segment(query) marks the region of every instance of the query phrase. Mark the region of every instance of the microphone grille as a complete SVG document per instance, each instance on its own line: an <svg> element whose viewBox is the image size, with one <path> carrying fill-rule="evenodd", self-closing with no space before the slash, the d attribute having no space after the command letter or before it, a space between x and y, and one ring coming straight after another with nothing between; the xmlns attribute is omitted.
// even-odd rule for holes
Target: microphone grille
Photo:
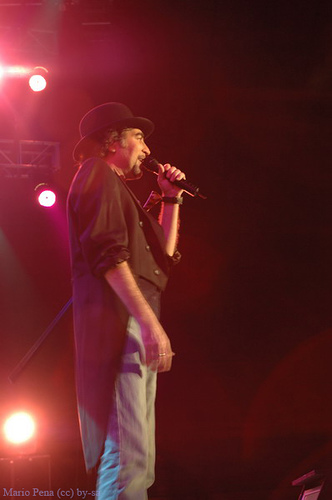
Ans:
<svg viewBox="0 0 332 500"><path fill-rule="evenodd" d="M150 156L148 156L142 161L142 165L148 170L155 173L158 173L158 160Z"/></svg>

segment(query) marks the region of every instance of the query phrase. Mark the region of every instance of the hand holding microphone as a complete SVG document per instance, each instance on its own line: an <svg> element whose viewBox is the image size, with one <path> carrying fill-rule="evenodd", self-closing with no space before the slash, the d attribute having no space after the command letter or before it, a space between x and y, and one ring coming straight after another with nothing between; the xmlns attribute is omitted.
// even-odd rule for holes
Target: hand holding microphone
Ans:
<svg viewBox="0 0 332 500"><path fill-rule="evenodd" d="M203 199L206 199L206 196L199 192L199 188L185 179L184 178L179 180L174 175L166 179L181 189L188 194L194 197L198 196ZM142 162L143 167L157 175L159 174L159 162L155 159L148 155ZM172 174L176 172L173 171Z"/></svg>
<svg viewBox="0 0 332 500"><path fill-rule="evenodd" d="M159 171L157 179L158 184L163 196L170 197L181 197L182 200L183 191L182 187L178 186L175 181L185 180L186 176L181 170L167 163L163 165L158 163L158 171Z"/></svg>

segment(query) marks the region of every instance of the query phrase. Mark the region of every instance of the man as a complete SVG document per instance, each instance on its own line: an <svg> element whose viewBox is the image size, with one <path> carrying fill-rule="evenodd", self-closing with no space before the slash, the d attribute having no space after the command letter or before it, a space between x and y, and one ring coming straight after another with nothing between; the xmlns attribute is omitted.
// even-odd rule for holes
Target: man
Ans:
<svg viewBox="0 0 332 500"><path fill-rule="evenodd" d="M134 116L128 108L120 103L106 103L89 111L82 119L80 125L81 139L74 149L74 158L82 164L72 182L68 198L68 215L73 285L74 325L76 349L77 391L81 433L86 466L89 471L99 463L97 489L100 500L147 500L147 488L154 482L154 405L156 386L156 373L170 370L173 354L169 338L158 320L160 292L165 288L170 266L180 258L176 248L178 233L178 217L182 191L171 182L186 178L182 172L168 164L159 166L158 183L162 193L160 223L143 209L125 182L142 177L142 160L151 153L145 141L155 127L149 119Z"/></svg>

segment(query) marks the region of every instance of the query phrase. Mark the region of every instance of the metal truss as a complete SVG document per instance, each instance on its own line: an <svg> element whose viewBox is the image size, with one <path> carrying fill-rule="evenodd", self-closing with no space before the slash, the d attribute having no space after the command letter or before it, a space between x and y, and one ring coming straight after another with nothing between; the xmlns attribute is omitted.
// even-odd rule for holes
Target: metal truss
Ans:
<svg viewBox="0 0 332 500"><path fill-rule="evenodd" d="M60 169L60 146L58 142L41 141L33 140L14 140L0 139L0 172L4 178L25 178L35 176L36 174L49 175Z"/></svg>

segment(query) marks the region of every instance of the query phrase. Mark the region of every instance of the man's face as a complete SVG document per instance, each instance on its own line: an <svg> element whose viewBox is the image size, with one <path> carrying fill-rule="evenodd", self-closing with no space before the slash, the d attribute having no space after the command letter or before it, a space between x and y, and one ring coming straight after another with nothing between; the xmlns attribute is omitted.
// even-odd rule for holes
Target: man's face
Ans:
<svg viewBox="0 0 332 500"><path fill-rule="evenodd" d="M150 151L144 140L144 133L139 129L134 128L123 131L123 136L121 140L112 144L111 148L115 148L115 153L112 157L111 160L123 173L127 179L136 179L141 177L142 175L141 163L144 158L150 154Z"/></svg>

